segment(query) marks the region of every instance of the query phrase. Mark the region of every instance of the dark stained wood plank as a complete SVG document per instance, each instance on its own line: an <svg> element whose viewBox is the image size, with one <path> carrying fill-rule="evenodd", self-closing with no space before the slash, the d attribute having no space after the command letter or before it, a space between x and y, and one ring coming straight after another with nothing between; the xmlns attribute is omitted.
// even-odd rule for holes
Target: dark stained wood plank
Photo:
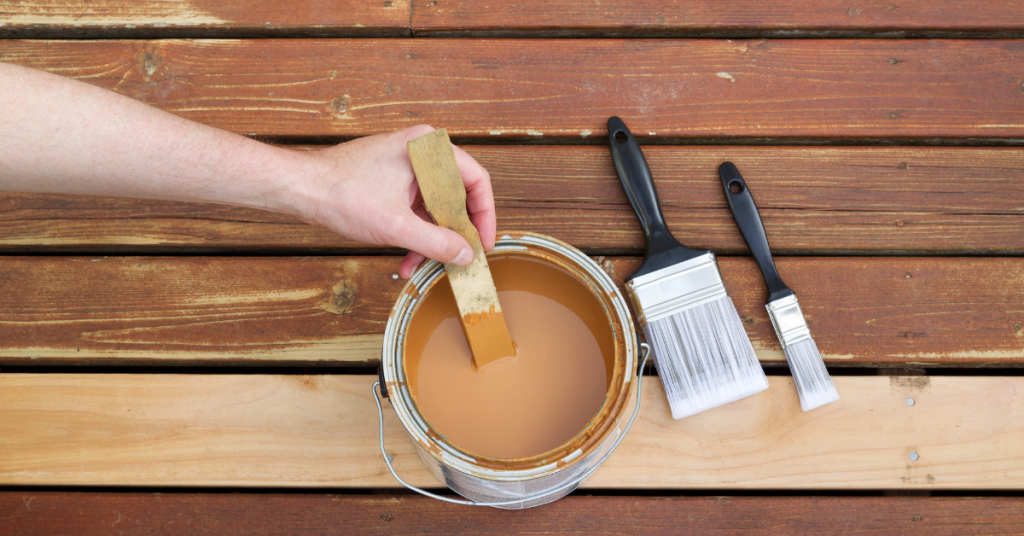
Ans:
<svg viewBox="0 0 1024 536"><path fill-rule="evenodd" d="M724 2L712 0L664 1L653 0L615 3L598 0L522 0L514 2L481 2L470 0L413 0L412 27L416 35L610 36L701 36L788 37L875 35L885 37L908 36L1016 34L1024 30L1024 7L1018 2L1007 0L962 2L957 0L911 0L896 2L873 2L838 0L819 0L812 2L785 0L735 0Z"/></svg>
<svg viewBox="0 0 1024 536"><path fill-rule="evenodd" d="M10 41L0 42L0 60L71 76L127 95L191 119L244 134L281 137L362 136L424 123L447 128L454 138L581 140L604 135L606 118L619 114L642 139L682 140L781 139L956 141L963 138L1024 140L1024 42L989 40L748 40L571 40L361 39L349 40L84 41L80 42Z"/></svg>
<svg viewBox="0 0 1024 536"><path fill-rule="evenodd" d="M397 279L398 257L308 258L226 258L38 257L34 258L5 258L0 265L0 288L19 295L0 296L5 361L32 362L44 358L58 358L60 362L234 362L336 362L360 364L379 359L382 335L393 302L404 281Z"/></svg>
<svg viewBox="0 0 1024 536"><path fill-rule="evenodd" d="M409 35L410 0L294 0L282 3L253 0L233 0L229 2L214 0L28 0L0 2L0 38L65 38L98 37L102 38L205 37L238 37L293 36L308 37L397 36Z"/></svg>
<svg viewBox="0 0 1024 536"><path fill-rule="evenodd" d="M873 147L675 147L649 146L644 149L656 181L670 227L681 241L694 247L714 249L718 254L744 254L747 250L727 208L716 170L721 161L733 160L746 176L759 205L774 252L781 254L1024 254L1024 177L1024 149L1009 148ZM376 247L346 239L287 216L238 207L90 197L16 194L0 194L0 252L148 252L289 251L300 253ZM532 231L553 236L592 253L642 254L644 242L604 146L465 146L490 172L495 191L499 229Z"/></svg>
<svg viewBox="0 0 1024 536"><path fill-rule="evenodd" d="M280 488L394 488L398 485L384 464L379 445L379 418L370 388L377 375L63 374L0 374L0 486L73 485ZM660 381L645 381L638 418L615 452L582 487L594 489L674 489L1019 490L1024 488L1024 462L1019 447L1024 441L1024 376L943 376L927 377L839 376L833 379L841 399L812 412L802 412L791 377L769 376L769 390L685 419L673 420ZM384 402L384 443L398 473L415 486L439 488L442 484L427 470L389 403Z"/></svg>
<svg viewBox="0 0 1024 536"><path fill-rule="evenodd" d="M758 203L774 251L784 254L1002 253L1024 249L1024 237L1013 231L1024 223L1024 153L1021 149L842 147L647 147L643 148L656 181L666 218L673 232L683 243L728 254L748 253L726 203L717 169L721 161L733 161L744 174ZM499 228L533 230L558 237L588 250L642 253L644 247L636 217L626 200L606 147L478 147L468 149L492 174L498 206Z"/></svg>
<svg viewBox="0 0 1024 536"><path fill-rule="evenodd" d="M6 257L0 265L0 364L224 364L257 362L267 364L374 364L379 358L384 325L404 281L395 278L398 257L270 258ZM938 258L916 257L870 258L779 257L777 261L781 275L796 292L826 362L834 366L1007 366L1024 364L1024 258ZM722 257L718 263L760 359L779 364L784 358L764 307L764 282L750 258ZM598 258L619 284L639 265L636 258Z"/></svg>
<svg viewBox="0 0 1024 536"><path fill-rule="evenodd" d="M27 535L93 535L121 533L160 534L203 533L233 535L293 533L336 534L341 526L346 534L397 535L430 533L453 534L519 534L582 533L598 535L712 535L751 531L770 534L843 531L887 535L921 534L930 536L1016 533L1024 523L1024 499L1017 497L817 497L727 496L705 497L589 496L574 495L546 506L523 511L508 511L452 505L420 496L398 495L263 494L105 493L18 491L0 493L0 515L12 532Z"/></svg>

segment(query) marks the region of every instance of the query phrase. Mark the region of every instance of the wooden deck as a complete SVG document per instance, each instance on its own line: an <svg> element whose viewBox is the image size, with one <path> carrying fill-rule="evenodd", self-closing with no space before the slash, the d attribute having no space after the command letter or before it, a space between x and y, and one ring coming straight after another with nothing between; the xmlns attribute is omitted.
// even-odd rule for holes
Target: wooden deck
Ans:
<svg viewBox="0 0 1024 536"><path fill-rule="evenodd" d="M285 216L241 208L142 200L0 193L0 534L249 533L253 532L694 534L844 530L876 534L998 534L1024 531L1024 261L1024 3L1006 0L909 0L898 2L751 0L668 2L399 0L270 2L191 0L32 0L0 4L0 60L74 77L200 122L301 150L423 123L443 127L491 172L500 228L551 234L590 253L619 284L637 266L644 242L606 150L605 120L622 116L644 145L672 230L682 242L719 253L722 273L772 385L765 393L680 421L672 421L658 382L648 382L638 424L583 489L551 505L519 512L452 506L401 491L380 458L371 389L387 317L403 281L395 279L401 251L358 243ZM730 216L715 169L724 159L737 163L757 198L781 273L798 295L842 398L835 404L802 414L765 309L763 283ZM400 472L418 485L439 489L387 407L387 443Z"/></svg>

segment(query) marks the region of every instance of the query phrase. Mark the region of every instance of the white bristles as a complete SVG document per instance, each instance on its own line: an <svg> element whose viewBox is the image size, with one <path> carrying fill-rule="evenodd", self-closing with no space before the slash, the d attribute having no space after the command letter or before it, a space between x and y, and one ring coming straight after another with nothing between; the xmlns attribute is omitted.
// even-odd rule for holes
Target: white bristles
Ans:
<svg viewBox="0 0 1024 536"><path fill-rule="evenodd" d="M767 389L769 385L750 343L732 300L725 296L648 323L643 329L654 350L654 361L666 393L674 419L680 419L745 397Z"/></svg>
<svg viewBox="0 0 1024 536"><path fill-rule="evenodd" d="M819 351L813 339L809 338L786 347L784 351L800 400L802 411L806 412L839 399L839 395L824 364Z"/></svg>

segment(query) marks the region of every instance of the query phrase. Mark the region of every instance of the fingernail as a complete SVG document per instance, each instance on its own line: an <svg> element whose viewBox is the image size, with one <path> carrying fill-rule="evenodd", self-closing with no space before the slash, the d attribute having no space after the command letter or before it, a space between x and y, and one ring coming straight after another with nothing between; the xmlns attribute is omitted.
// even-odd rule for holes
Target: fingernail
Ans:
<svg viewBox="0 0 1024 536"><path fill-rule="evenodd" d="M473 253L471 249L465 248L460 251L460 253L453 259L452 264L460 266L466 266L472 261L473 257Z"/></svg>

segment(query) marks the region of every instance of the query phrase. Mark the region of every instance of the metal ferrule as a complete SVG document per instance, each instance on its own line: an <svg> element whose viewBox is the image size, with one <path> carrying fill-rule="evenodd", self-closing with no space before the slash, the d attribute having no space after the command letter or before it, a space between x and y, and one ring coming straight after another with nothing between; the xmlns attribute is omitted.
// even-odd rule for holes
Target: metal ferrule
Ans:
<svg viewBox="0 0 1024 536"><path fill-rule="evenodd" d="M774 328L781 343L783 349L795 344L812 338L810 332L795 295L791 295L771 302L766 305Z"/></svg>
<svg viewBox="0 0 1024 536"><path fill-rule="evenodd" d="M693 259L637 277L627 282L625 286L636 311L638 323L642 326L685 310L727 296L726 290L713 253L709 252Z"/></svg>

